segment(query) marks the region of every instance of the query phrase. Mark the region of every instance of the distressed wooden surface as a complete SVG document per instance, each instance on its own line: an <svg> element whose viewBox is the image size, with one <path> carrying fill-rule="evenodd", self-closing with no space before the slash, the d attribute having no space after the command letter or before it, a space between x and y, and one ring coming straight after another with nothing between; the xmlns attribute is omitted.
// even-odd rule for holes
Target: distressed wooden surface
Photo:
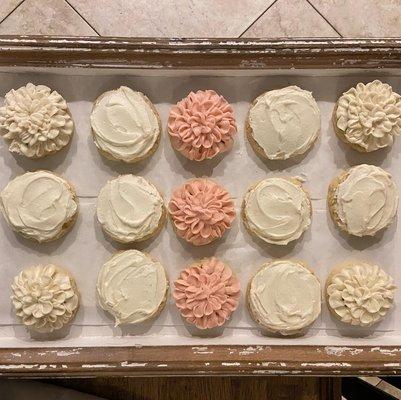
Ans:
<svg viewBox="0 0 401 400"><path fill-rule="evenodd" d="M292 378L284 377L271 377L267 379L263 377L218 377L188 378L172 378L108 378L82 379L59 379L46 382L78 390L87 393L115 400L145 399L152 400L203 400L210 399L227 400L254 399L260 400L264 399L275 400L341 400L341 382L339 378L296 377Z"/></svg>
<svg viewBox="0 0 401 400"><path fill-rule="evenodd" d="M0 37L0 66L4 68L17 67L67 67L151 69L232 70L241 70L326 68L401 68L401 39L310 40L198 39L181 40L175 39L63 38L20 36ZM373 375L388 375L401 373L401 347L268 346L169 346L165 347L123 347L0 349L0 374L7 376L41 377L48 376L103 376L224 375Z"/></svg>
<svg viewBox="0 0 401 400"><path fill-rule="evenodd" d="M163 69L244 69L335 68L401 68L401 40L395 39L309 39L299 40L229 39L152 39L94 37L78 38L60 38L37 36L2 36L0 40L0 66L26 66L77 67Z"/></svg>
<svg viewBox="0 0 401 400"><path fill-rule="evenodd" d="M45 376L111 376L115 375L130 376L152 376L191 375L195 376L220 375L248 375L252 376L269 375L317 375L321 376L338 375L389 375L401 373L401 347L348 347L326 346L183 346L107 347L61 348L0 349L0 374L10 376L40 377Z"/></svg>

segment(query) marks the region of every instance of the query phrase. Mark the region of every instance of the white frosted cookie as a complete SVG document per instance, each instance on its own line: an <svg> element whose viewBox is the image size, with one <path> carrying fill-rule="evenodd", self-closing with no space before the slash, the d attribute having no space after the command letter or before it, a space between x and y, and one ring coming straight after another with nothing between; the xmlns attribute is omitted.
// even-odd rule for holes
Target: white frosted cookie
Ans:
<svg viewBox="0 0 401 400"><path fill-rule="evenodd" d="M15 178L11 181L7 185L0 194L0 207L3 214L10 227L15 231L27 238L35 240L40 243L55 240L64 235L73 225L76 219L78 210L78 199L74 189L69 182L49 171L40 170L35 172L28 172Z"/></svg>
<svg viewBox="0 0 401 400"><path fill-rule="evenodd" d="M9 149L11 152L31 158L40 158L55 153L60 150L68 144L74 132L74 124L68 109L65 99L57 92L51 90L48 86L28 84L17 89L13 89L6 94L4 105L0 109L0 133L6 140L10 142Z"/></svg>
<svg viewBox="0 0 401 400"><path fill-rule="evenodd" d="M280 245L286 245L290 242L299 238L302 234L311 224L312 205L308 194L303 188L301 183L294 178L267 178L257 183L249 188L244 198L242 206L242 218L249 232L268 243Z"/></svg>
<svg viewBox="0 0 401 400"><path fill-rule="evenodd" d="M393 305L396 287L393 278L378 266L367 262L359 261L351 261L334 268L331 272L326 283L326 297L328 307L334 316L341 321L346 324L366 327L375 324L384 318Z"/></svg>
<svg viewBox="0 0 401 400"><path fill-rule="evenodd" d="M335 106L332 118L335 132L341 140L360 152L370 152L393 145L394 137L401 133L401 96L397 93L393 91L391 86L378 80L375 80L366 84L360 83L351 88L340 97Z"/></svg>
<svg viewBox="0 0 401 400"><path fill-rule="evenodd" d="M162 197L154 185L150 183L145 179L139 176L128 174L127 173L107 182L98 195L97 213L97 217L104 231L114 239L123 243L136 242L145 240L155 235L161 230L166 218L166 213Z"/></svg>
<svg viewBox="0 0 401 400"><path fill-rule="evenodd" d="M315 100L310 92L302 89L296 86L290 86L282 89L267 91L255 99L251 106L246 123L246 133L251 145L258 154L265 158L272 160L284 160L305 153L312 145L318 136L320 131L320 111Z"/></svg>
<svg viewBox="0 0 401 400"><path fill-rule="evenodd" d="M163 266L149 255L136 250L127 250L116 254L102 266L98 276L97 290L100 306L114 316L116 325L129 324L137 324L154 317L162 310L165 304L168 288L168 281Z"/></svg>
<svg viewBox="0 0 401 400"><path fill-rule="evenodd" d="M248 289L248 304L251 315L256 322L268 331L285 335L291 335L303 333L305 329L317 319L321 311L321 290L320 283L316 276L302 262L287 260L277 260L265 263L249 282Z"/></svg>
<svg viewBox="0 0 401 400"><path fill-rule="evenodd" d="M79 306L79 295L75 281L68 271L52 264L46 265L37 265L25 269L15 277L11 286L12 292L11 298L16 314L24 325L30 330L45 333L60 329L67 324L74 318Z"/></svg>
<svg viewBox="0 0 401 400"><path fill-rule="evenodd" d="M150 155L155 151L160 140L161 129L161 123L160 118L154 106L151 102L143 93L135 91L122 85L120 88L103 93L95 102L93 108L90 118L94 141L101 153L107 158L131 163L139 161Z"/></svg>
<svg viewBox="0 0 401 400"><path fill-rule="evenodd" d="M331 182L328 192L328 205L333 221L343 230L350 234L357 236L373 236L378 232L388 226L394 221L398 205L398 195L396 186L390 174L379 167L371 165L363 164L351 168L338 176Z"/></svg>

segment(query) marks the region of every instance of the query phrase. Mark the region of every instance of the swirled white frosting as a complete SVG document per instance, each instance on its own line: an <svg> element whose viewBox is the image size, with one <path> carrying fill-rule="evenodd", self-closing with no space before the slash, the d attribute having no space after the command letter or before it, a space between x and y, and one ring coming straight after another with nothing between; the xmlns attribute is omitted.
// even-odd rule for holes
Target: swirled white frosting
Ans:
<svg viewBox="0 0 401 400"><path fill-rule="evenodd" d="M366 84L358 83L356 87L351 88L340 97L337 104L336 119L336 125L342 132L348 142L362 147L365 151L369 152L392 145L394 136L401 134L401 96L393 91L391 86L378 80Z"/></svg>
<svg viewBox="0 0 401 400"><path fill-rule="evenodd" d="M26 85L16 90L13 89L6 94L4 106L0 108L0 134L6 139L11 141L9 149L12 152L34 158L38 158L50 153L56 152L68 144L74 131L74 123L68 111L67 103L59 93L43 85L34 86L31 82Z"/></svg>
<svg viewBox="0 0 401 400"><path fill-rule="evenodd" d="M251 231L255 233L258 237L267 242L280 245L286 245L291 241L299 238L306 229L310 226L311 220L311 203L308 197L301 187L287 179L279 178L269 178L260 182L250 189L245 196L244 203L244 212L247 223Z"/></svg>
<svg viewBox="0 0 401 400"><path fill-rule="evenodd" d="M249 113L249 122L252 132L252 136L257 143L263 150L268 159L287 159L293 156L305 153L313 143L320 131L320 111L315 100L310 92L302 89L296 86L290 86L283 89L268 91L257 98Z"/></svg>
<svg viewBox="0 0 401 400"><path fill-rule="evenodd" d="M50 172L42 171L28 172L13 179L8 184L0 194L0 206L5 218L12 229L20 233L25 237L34 239L40 242L48 241L57 238L66 226L64 225L71 221L78 209L78 204L73 190L65 180Z"/></svg>
<svg viewBox="0 0 401 400"><path fill-rule="evenodd" d="M142 177L133 175L122 175L112 180L107 182L100 192L98 197L97 214L98 219L104 230L112 237L122 242L132 242L140 240L152 234L157 230L163 214L163 200L158 191L155 187Z"/></svg>
<svg viewBox="0 0 401 400"><path fill-rule="evenodd" d="M248 299L252 314L259 324L272 331L277 332L283 335L289 335L298 333L317 319L321 311L321 290L319 281L312 272L298 262L286 260L277 260L264 265L251 280Z"/></svg>
<svg viewBox="0 0 401 400"><path fill-rule="evenodd" d="M100 150L110 154L115 158L127 162L132 162L145 156L152 148L155 144L160 134L160 130L158 118L155 112L147 101L142 93L134 91L127 87L123 86L118 89L107 92L95 103L90 119L94 135L95 143Z"/></svg>
<svg viewBox="0 0 401 400"><path fill-rule="evenodd" d="M383 319L393 304L395 291L396 287L392 277L382 270L379 266L363 262L358 261L342 267L338 272L329 277L327 285L327 297L329 305L332 311L342 322L353 325L364 326L370 326Z"/></svg>
<svg viewBox="0 0 401 400"><path fill-rule="evenodd" d="M374 235L393 221L397 211L398 201L397 189L391 175L382 169L376 166L363 164L353 167L349 170L347 178L343 182L339 184L336 190L337 208L338 217L349 233L357 236Z"/></svg>
<svg viewBox="0 0 401 400"><path fill-rule="evenodd" d="M12 285L12 294L11 299L17 315L26 326L31 329L40 332L51 332L61 328L71 320L77 311L79 303L79 298L75 283L72 277L61 269L51 264L47 265L39 265L27 268L14 278Z"/></svg>
<svg viewBox="0 0 401 400"><path fill-rule="evenodd" d="M97 284L97 290L101 307L105 310L109 312L115 317L116 325L127 324L136 324L144 321L156 314L164 301L168 287L168 283L164 268L159 262L155 261L149 256L137 250L128 250L116 254L107 262L102 267L99 273Z"/></svg>

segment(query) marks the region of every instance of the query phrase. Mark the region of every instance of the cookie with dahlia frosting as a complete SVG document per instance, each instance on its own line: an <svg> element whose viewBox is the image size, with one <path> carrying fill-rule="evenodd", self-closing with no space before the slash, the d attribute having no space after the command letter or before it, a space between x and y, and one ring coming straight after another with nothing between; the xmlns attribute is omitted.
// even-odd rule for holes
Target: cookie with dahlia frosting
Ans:
<svg viewBox="0 0 401 400"><path fill-rule="evenodd" d="M394 92L391 86L378 80L375 80L366 84L360 83L350 89L339 98L334 109L332 119L335 132L342 141L348 144L354 149L363 153L375 151L382 148L392 146L395 137L401 133L401 97L398 93Z"/></svg>
<svg viewBox="0 0 401 400"><path fill-rule="evenodd" d="M269 332L284 335L298 335L304 332L318 317L321 311L321 289L319 280L304 262L288 260L275 260L264 264L249 282L247 294L248 305L252 318L263 328Z"/></svg>
<svg viewBox="0 0 401 400"><path fill-rule="evenodd" d="M394 220L397 212L398 202L398 192L394 181L391 175L379 167L373 165L362 164L353 167L334 178L329 187L328 194L328 205L331 216L333 220L340 229L354 236L374 236L380 231L389 226Z"/></svg>
<svg viewBox="0 0 401 400"><path fill-rule="evenodd" d="M174 283L174 290L173 295L176 305L184 319L189 323L194 325L200 329L211 329L222 326L236 309L239 303L240 289L240 283L229 266L216 258L212 257L201 260L190 265L180 273L179 277Z"/></svg>
<svg viewBox="0 0 401 400"><path fill-rule="evenodd" d="M309 195L303 187L301 182L295 178L283 178L277 177L262 180L250 187L244 197L242 205L242 218L247 229L252 234L270 244L285 245L294 240L298 239L311 224L312 206Z"/></svg>
<svg viewBox="0 0 401 400"><path fill-rule="evenodd" d="M160 117L155 107L149 99L142 93L125 86L121 86L120 88L105 92L95 100L92 112L90 118L93 136L95 144L102 155L109 159L131 163L137 162L144 159L154 153L157 148L160 141L162 127Z"/></svg>
<svg viewBox="0 0 401 400"><path fill-rule="evenodd" d="M384 318L393 306L396 287L393 278L377 265L375 264L363 261L349 261L334 268L331 272L326 283L326 293L327 305L333 316L345 324L357 326L368 327L377 323Z"/></svg>
<svg viewBox="0 0 401 400"><path fill-rule="evenodd" d="M78 199L75 190L71 184L61 177L49 171L40 170L35 172L28 172L15 178L9 182L0 194L0 208L9 226L16 232L29 239L33 239L40 243L52 241L61 237L68 232L75 222L78 214Z"/></svg>
<svg viewBox="0 0 401 400"><path fill-rule="evenodd" d="M97 213L98 220L105 232L114 239L122 243L138 242L146 240L156 235L162 228L166 219L166 213L163 199L156 187L143 177L127 174L118 177L107 182L105 186L101 189L98 196Z"/></svg>
<svg viewBox="0 0 401 400"><path fill-rule="evenodd" d="M165 270L161 263L148 254L135 250L128 250L119 252L103 265L99 273L97 283L97 290L99 302L101 307L112 315L115 319L116 326L126 324L138 324L155 317L161 312L166 302L167 293L169 284Z"/></svg>
<svg viewBox="0 0 401 400"><path fill-rule="evenodd" d="M169 205L169 212L177 235L191 244L198 246L209 244L213 241L222 237L226 230L230 229L236 215L233 201L227 191L222 187L210 179L203 178L199 178L188 181L173 192Z"/></svg>
<svg viewBox="0 0 401 400"><path fill-rule="evenodd" d="M253 101L248 114L245 128L247 137L254 151L263 158L271 160L285 160L305 153L313 144L319 135L321 122L320 115L320 111L316 102L311 93L296 86L291 86L280 89L273 90L263 93Z"/></svg>
<svg viewBox="0 0 401 400"><path fill-rule="evenodd" d="M45 265L36 265L25 269L15 277L11 285L12 293L11 298L14 309L17 316L28 329L41 333L49 333L60 329L70 322L74 318L79 306L79 295L75 281L71 274L64 269L52 264Z"/></svg>
<svg viewBox="0 0 401 400"><path fill-rule="evenodd" d="M74 131L74 124L65 100L57 91L53 91L48 87L44 85L36 85L30 83L17 89L13 89L6 94L4 104L0 109L0 134L9 144L9 150L14 153L25 156L29 158L40 158L57 152L67 145L70 141Z"/></svg>
<svg viewBox="0 0 401 400"><path fill-rule="evenodd" d="M172 107L168 120L168 131L173 148L190 160L201 161L207 159L211 159L221 153L231 149L237 129L232 106L228 103L224 97L212 90L199 90L196 92L191 92L182 100Z"/></svg>

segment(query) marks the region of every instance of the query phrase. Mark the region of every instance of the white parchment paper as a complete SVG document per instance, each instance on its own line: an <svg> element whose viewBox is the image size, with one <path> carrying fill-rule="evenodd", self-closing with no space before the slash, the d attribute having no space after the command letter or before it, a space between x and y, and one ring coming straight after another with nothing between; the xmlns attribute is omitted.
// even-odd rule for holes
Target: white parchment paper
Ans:
<svg viewBox="0 0 401 400"><path fill-rule="evenodd" d="M330 270L334 265L347 259L358 258L376 262L395 278L397 284L401 287L401 238L399 224L395 223L379 237L366 239L352 238L339 232L332 222L326 210L326 193L329 182L342 169L361 163L373 163L391 172L401 192L401 137L391 149L369 154L359 154L340 142L334 134L331 124L331 115L335 102L342 92L359 82L373 80L377 76L355 73L345 76L325 76L314 71L304 77L292 72L286 75L245 76L192 76L180 73L168 76L112 75L112 71L82 76L78 70L62 73L0 73L0 95L29 82L47 85L58 91L67 99L76 127L76 133L70 146L57 154L43 160L28 160L11 154L2 139L0 147L0 190L12 178L29 170L48 169L61 174L76 187L80 200L79 217L75 226L64 238L53 243L37 245L13 233L1 217L0 224L0 345L43 345L43 341L34 341L14 317L9 299L11 281L23 268L37 263L53 262L69 269L75 277L81 294L81 308L68 332L44 339L54 339L48 345L61 345L110 344L196 344L206 343L267 344L271 343L294 344L383 344L387 341L401 342L401 307L396 307L385 320L371 329L348 328L333 320L323 304L321 316L304 337L295 339L272 338L263 336L248 314L243 294L240 305L220 337L210 338L193 337L183 322L171 299L171 292L165 309L157 319L140 327L114 328L113 320L97 306L95 287L100 266L116 251L133 247L158 257L165 267L172 283L184 267L193 260L215 255L229 263L240 279L244 294L249 279L263 263L279 256L305 260L319 277L323 287ZM119 245L105 236L97 223L95 214L97 194L106 181L122 173L143 175L158 187L167 203L173 189L194 176L209 176L226 187L234 198L238 214L231 231L221 240L199 249L178 239L169 223L156 239L134 246ZM244 137L244 121L251 101L262 92L294 84L313 92L322 114L321 136L307 155L296 160L264 162L256 156ZM157 152L148 160L132 165L109 161L99 154L91 138L89 117L93 102L102 92L124 85L144 92L153 102L160 113L163 125L163 138ZM275 176L302 176L311 195L313 206L312 226L299 241L284 247L268 245L251 237L244 228L239 213L243 196L249 186L260 179ZM223 157L200 164L188 161L171 148L165 129L170 107L194 89L213 89L222 94L234 107L238 130L233 149ZM401 92L401 77L389 75L381 79L392 85L395 91ZM395 305L401 301L398 291Z"/></svg>

